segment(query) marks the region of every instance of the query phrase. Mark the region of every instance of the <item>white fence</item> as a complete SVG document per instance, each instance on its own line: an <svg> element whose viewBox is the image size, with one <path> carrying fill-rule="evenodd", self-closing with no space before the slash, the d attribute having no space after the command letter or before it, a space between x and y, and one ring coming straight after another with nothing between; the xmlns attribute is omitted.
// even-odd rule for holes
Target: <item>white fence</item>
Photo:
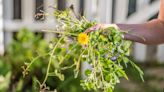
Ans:
<svg viewBox="0 0 164 92"><path fill-rule="evenodd" d="M0 0L0 53L1 55L4 51L4 47L3 43L4 39L2 38L4 38L3 35L3 22L2 13L3 15L2 10L2 0Z"/></svg>
<svg viewBox="0 0 164 92"><path fill-rule="evenodd" d="M153 16L158 13L160 4L159 0L154 0L155 1L151 3L149 2L153 0L65 0L66 2L66 6L68 6L72 4L75 6L75 11L78 12L82 8L81 6L83 5L84 15L88 18L86 19L92 20L96 19L98 22L105 23L139 23L144 22L148 20ZM36 0L21 0L21 13L22 19L20 20L13 19L13 1L15 0L3 0L3 4L1 0L0 0L0 53L3 54L4 50L4 48L12 39L13 32L18 30L23 27L26 27L33 31L37 31L43 29L53 29L55 24L56 24L54 17L50 15L46 17L47 18L43 21L35 21L34 19ZM161 62L164 61L164 56L163 58L164 52L164 46L159 46L158 48L154 47L148 47L142 44L136 43L135 42L133 53L134 57L139 61L145 61L147 57L150 60L156 58ZM44 4L43 4L45 12L51 13L54 10L48 7L50 6L57 5L57 1L55 0L44 0ZM136 2L136 11L129 16L127 18L127 16L129 12L129 2ZM52 34L46 33L45 34L45 39L49 40L51 35ZM158 52L150 51L152 50L147 48L152 48L156 50L157 48ZM2 10L2 6L3 8L3 13ZM152 53L147 53L147 52L151 52ZM79 2L83 2L83 4L82 3ZM3 14L3 19L2 17Z"/></svg>

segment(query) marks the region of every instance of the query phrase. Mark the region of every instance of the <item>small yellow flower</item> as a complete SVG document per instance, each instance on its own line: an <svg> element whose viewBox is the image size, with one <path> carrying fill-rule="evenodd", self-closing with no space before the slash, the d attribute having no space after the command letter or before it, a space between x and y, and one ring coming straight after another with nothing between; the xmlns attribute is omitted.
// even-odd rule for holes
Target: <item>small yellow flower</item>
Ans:
<svg viewBox="0 0 164 92"><path fill-rule="evenodd" d="M78 42L83 45L84 45L88 44L89 38L87 34L85 33L80 33L78 36Z"/></svg>

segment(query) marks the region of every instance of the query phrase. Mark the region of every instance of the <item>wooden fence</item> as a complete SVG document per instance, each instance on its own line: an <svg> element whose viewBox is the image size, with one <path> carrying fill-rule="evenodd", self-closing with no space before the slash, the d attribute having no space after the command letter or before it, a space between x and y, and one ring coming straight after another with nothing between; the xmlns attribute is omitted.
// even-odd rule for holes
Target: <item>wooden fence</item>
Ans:
<svg viewBox="0 0 164 92"><path fill-rule="evenodd" d="M4 53L4 49L7 44L10 43L13 38L13 32L17 32L20 28L25 27L29 28L32 31L37 32L35 31L40 32L41 29L54 29L54 27L56 23L54 17L51 15L47 16L44 20L45 21L39 21L35 20L34 16L36 12L37 11L38 11L40 5L42 5L41 9L48 13L52 12L53 10L54 9L48 7L51 6L58 5L63 6L68 6L72 4L75 6L75 11L79 13L83 13L86 18L90 20L96 20L101 23L141 23L146 21L152 18L158 14L159 8L160 3L159 0L57 0L5 0L0 0L0 53L2 54ZM133 47L133 55L137 61L153 61L157 60L160 62L164 61L164 45L156 46L147 46L142 44L136 43L135 43ZM48 40L52 37L53 37L53 35L48 33L44 33L44 38Z"/></svg>

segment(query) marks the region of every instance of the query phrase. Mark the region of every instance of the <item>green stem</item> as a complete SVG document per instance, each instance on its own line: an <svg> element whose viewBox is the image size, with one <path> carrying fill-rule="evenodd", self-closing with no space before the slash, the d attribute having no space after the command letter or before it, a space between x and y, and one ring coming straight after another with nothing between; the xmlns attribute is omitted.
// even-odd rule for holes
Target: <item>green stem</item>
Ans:
<svg viewBox="0 0 164 92"><path fill-rule="evenodd" d="M73 64L70 66L61 68L61 70L65 70L73 67L74 66L76 65L74 64Z"/></svg>
<svg viewBox="0 0 164 92"><path fill-rule="evenodd" d="M51 63L52 62L52 58L55 51L58 45L63 38L65 36L63 35L59 40L53 49L51 54L50 57L47 69L46 74L46 75L43 82L42 81L42 85L44 85L48 77L49 72Z"/></svg>
<svg viewBox="0 0 164 92"><path fill-rule="evenodd" d="M48 54L50 53L47 54L38 56L32 60L28 66L26 67L28 68L25 68L23 75L24 78L26 75L26 73L33 63L38 59L44 56L50 55Z"/></svg>
<svg viewBox="0 0 164 92"><path fill-rule="evenodd" d="M59 64L60 65L65 59L69 54L77 45L76 43L67 53L64 57Z"/></svg>
<svg viewBox="0 0 164 92"><path fill-rule="evenodd" d="M78 59L77 66L76 64L76 69L75 69L77 72L75 76L75 78L77 78L80 66L80 64L81 58L83 54L86 50L85 48L80 55Z"/></svg>

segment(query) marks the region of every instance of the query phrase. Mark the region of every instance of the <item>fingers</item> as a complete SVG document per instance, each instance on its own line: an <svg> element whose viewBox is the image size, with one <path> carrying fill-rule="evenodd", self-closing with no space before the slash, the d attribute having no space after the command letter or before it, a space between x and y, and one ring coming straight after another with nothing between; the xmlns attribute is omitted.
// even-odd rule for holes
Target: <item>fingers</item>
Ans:
<svg viewBox="0 0 164 92"><path fill-rule="evenodd" d="M96 25L92 27L87 29L86 31L85 29L85 33L87 33L97 30L101 29L105 29L109 27L113 27L117 29L119 29L117 25L115 24L96 24Z"/></svg>
<svg viewBox="0 0 164 92"><path fill-rule="evenodd" d="M106 26L109 27L114 27L115 29L119 29L119 27L115 24L110 24Z"/></svg>
<svg viewBox="0 0 164 92"><path fill-rule="evenodd" d="M85 29L85 33L87 33L97 30L101 29L102 24L101 26L101 24L96 24L96 25L92 27L87 29L86 31Z"/></svg>

